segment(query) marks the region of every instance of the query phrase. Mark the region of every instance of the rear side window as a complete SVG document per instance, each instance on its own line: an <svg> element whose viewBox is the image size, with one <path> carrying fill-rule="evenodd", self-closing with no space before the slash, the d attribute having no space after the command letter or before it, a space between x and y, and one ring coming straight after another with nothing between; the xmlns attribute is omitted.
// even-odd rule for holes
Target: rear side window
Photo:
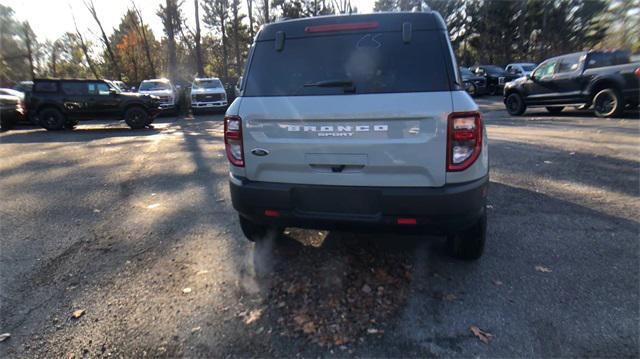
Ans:
<svg viewBox="0 0 640 359"><path fill-rule="evenodd" d="M580 69L583 58L584 55L580 54L575 54L561 58L557 68L556 73L563 73L574 72Z"/></svg>
<svg viewBox="0 0 640 359"><path fill-rule="evenodd" d="M589 54L589 58L587 66L589 68L596 68L608 66L620 65L630 63L630 57L628 53L624 51L615 51L613 52L608 52L602 53L596 52Z"/></svg>
<svg viewBox="0 0 640 359"><path fill-rule="evenodd" d="M106 83L98 82L96 83L89 83L88 86L88 90L89 94L94 95L109 95L109 87Z"/></svg>
<svg viewBox="0 0 640 359"><path fill-rule="evenodd" d="M52 81L43 81L35 83L34 88L34 92L57 92L58 88L57 87L57 83Z"/></svg>
<svg viewBox="0 0 640 359"><path fill-rule="evenodd" d="M65 82L61 84L62 90L65 94L70 95L82 95L87 94L87 83L79 82Z"/></svg>
<svg viewBox="0 0 640 359"><path fill-rule="evenodd" d="M395 32L346 34L321 36L312 36L301 38L286 38L282 51L277 51L274 46L274 41L261 41L256 43L248 74L244 84L244 96L285 96L308 95L332 95L345 93L341 87L314 87L305 85L326 81L351 81L357 94L380 93L446 91L450 91L449 74L452 68L443 46L447 34L439 31L413 31L410 43L403 42L401 32Z"/></svg>

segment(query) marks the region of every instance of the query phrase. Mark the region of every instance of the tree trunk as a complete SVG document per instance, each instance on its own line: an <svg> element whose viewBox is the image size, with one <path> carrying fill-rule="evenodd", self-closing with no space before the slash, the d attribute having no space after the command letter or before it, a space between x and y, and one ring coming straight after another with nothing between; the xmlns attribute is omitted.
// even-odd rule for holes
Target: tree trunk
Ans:
<svg viewBox="0 0 640 359"><path fill-rule="evenodd" d="M264 22L265 24L270 22L269 15L269 0L264 0L263 9Z"/></svg>
<svg viewBox="0 0 640 359"><path fill-rule="evenodd" d="M254 36L253 13L252 15L253 1L254 0L247 0L247 9L249 24L249 33L251 38L251 42L253 42Z"/></svg>
<svg viewBox="0 0 640 359"><path fill-rule="evenodd" d="M203 57L202 53L201 38L201 33L199 11L199 0L194 0L195 12L195 19L196 29L194 38L195 46L195 52L197 72L199 77L204 77L205 75Z"/></svg>
<svg viewBox="0 0 640 359"><path fill-rule="evenodd" d="M240 49L239 28L239 12L240 0L233 0L232 4L233 20L234 42L236 75L239 76L241 75L242 62Z"/></svg>
<svg viewBox="0 0 640 359"><path fill-rule="evenodd" d="M33 59L32 44L30 33L30 27L29 27L27 22L26 21L23 25L23 29L25 38L25 42L27 49L27 54L29 62L30 68L30 72L32 80L35 79L34 63Z"/></svg>
<svg viewBox="0 0 640 359"><path fill-rule="evenodd" d="M82 50L88 65L95 79L99 79L99 76L97 71L90 57L88 47L85 42L84 39L77 26L75 16L72 11L72 16L76 33L77 36L80 43L80 46Z"/></svg>
<svg viewBox="0 0 640 359"><path fill-rule="evenodd" d="M225 25L225 16L222 14L220 14L220 22L222 38L223 61L223 69L224 79L225 85L228 81L228 54L227 45L228 47Z"/></svg>
<svg viewBox="0 0 640 359"><path fill-rule="evenodd" d="M102 40L105 45L110 59L114 67L118 80L122 81L122 77L120 69L119 64L112 49L110 42L108 38L98 17L93 0L88 0L85 5L89 11L99 27L101 34Z"/></svg>
<svg viewBox="0 0 640 359"><path fill-rule="evenodd" d="M143 45L150 70L150 78L156 78L155 65L152 59L150 46L147 37L146 29L141 15L136 5L132 0L132 3L137 16L140 23L140 28L138 31L142 37L143 41Z"/></svg>

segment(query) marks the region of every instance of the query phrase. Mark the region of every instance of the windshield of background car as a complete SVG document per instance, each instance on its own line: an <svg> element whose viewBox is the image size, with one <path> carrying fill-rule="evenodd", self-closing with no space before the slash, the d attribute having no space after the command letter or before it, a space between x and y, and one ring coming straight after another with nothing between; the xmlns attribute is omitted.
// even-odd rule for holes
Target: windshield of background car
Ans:
<svg viewBox="0 0 640 359"><path fill-rule="evenodd" d="M533 71L535 69L536 65L534 64L526 64L521 66L524 71Z"/></svg>
<svg viewBox="0 0 640 359"><path fill-rule="evenodd" d="M168 82L154 81L144 81L146 82L142 82L139 88L140 91L150 91L167 90L171 90L171 86Z"/></svg>
<svg viewBox="0 0 640 359"><path fill-rule="evenodd" d="M197 80L192 83L193 88L203 88L207 89L218 88L222 88L222 83L218 80Z"/></svg>
<svg viewBox="0 0 640 359"><path fill-rule="evenodd" d="M274 49L274 41L260 41L255 44L254 52L244 86L244 96L336 95L346 92L340 86L330 87L304 86L323 81L352 81L356 94L412 92L450 91L450 86L447 69L453 69L442 45L443 32L435 31L414 31L410 43L402 42L402 32L363 33L320 36L311 36L300 38L287 38L281 52Z"/></svg>
<svg viewBox="0 0 640 359"><path fill-rule="evenodd" d="M501 68L497 66L486 66L484 67L483 67L487 73L494 75L501 75L505 73L504 69Z"/></svg>
<svg viewBox="0 0 640 359"><path fill-rule="evenodd" d="M462 76L468 77L472 77L476 75L468 69L466 68L460 68L459 70Z"/></svg>

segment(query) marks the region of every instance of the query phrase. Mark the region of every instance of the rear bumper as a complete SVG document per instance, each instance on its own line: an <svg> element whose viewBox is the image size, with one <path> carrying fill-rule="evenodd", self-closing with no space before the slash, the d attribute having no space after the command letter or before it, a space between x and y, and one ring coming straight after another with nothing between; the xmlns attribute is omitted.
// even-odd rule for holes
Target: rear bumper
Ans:
<svg viewBox="0 0 640 359"><path fill-rule="evenodd" d="M233 206L243 216L257 223L288 227L323 229L377 229L381 228L404 229L421 232L446 233L462 229L475 223L484 214L489 179L488 175L480 179L462 184L452 184L437 188L419 187L370 187L303 185L276 183L256 182L234 176L230 177L230 189ZM415 224L398 224L398 218L415 219ZM265 215L265 210L277 211L278 217Z"/></svg>

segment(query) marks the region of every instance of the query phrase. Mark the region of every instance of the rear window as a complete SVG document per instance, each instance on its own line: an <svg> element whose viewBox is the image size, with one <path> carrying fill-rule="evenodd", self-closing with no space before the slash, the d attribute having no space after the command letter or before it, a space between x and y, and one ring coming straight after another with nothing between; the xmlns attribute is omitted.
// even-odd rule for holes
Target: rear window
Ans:
<svg viewBox="0 0 640 359"><path fill-rule="evenodd" d="M630 63L630 56L628 52L624 51L615 51L611 52L596 52L589 54L589 58L587 68L596 68L608 66L620 65Z"/></svg>
<svg viewBox="0 0 640 359"><path fill-rule="evenodd" d="M246 79L244 96L285 96L308 95L327 95L344 94L344 89L340 87L317 87L308 85L325 81L350 81L356 89L349 92L359 94L380 93L450 91L449 76L448 72L453 69L443 48L444 32L436 31L413 31L410 43L402 42L402 32L395 32L346 34L285 39L283 51L277 51L274 46L274 41L261 41L256 43L248 74Z"/></svg>
<svg viewBox="0 0 640 359"><path fill-rule="evenodd" d="M35 83L34 88L34 92L57 92L57 83L52 81L43 81Z"/></svg>

